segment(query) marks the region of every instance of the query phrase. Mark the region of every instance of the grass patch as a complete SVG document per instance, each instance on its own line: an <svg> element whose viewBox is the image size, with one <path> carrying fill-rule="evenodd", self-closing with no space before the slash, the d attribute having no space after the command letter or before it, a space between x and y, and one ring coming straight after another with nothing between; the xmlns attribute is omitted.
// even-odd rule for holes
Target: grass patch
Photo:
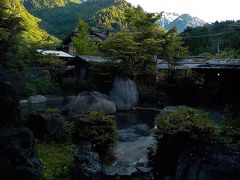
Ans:
<svg viewBox="0 0 240 180"><path fill-rule="evenodd" d="M42 143L38 143L37 146L38 156L42 163L43 169L43 179L48 180L52 180L59 179L57 180L65 179L69 179L69 172L70 166L71 166L74 159L74 155L76 155L78 151L77 147L73 145L59 144L52 144L54 143L48 144Z"/></svg>

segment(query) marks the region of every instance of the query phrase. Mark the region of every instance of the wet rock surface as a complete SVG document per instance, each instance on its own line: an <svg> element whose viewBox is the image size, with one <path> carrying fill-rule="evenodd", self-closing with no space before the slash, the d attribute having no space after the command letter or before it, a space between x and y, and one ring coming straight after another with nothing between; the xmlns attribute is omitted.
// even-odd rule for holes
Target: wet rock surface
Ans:
<svg viewBox="0 0 240 180"><path fill-rule="evenodd" d="M111 165L104 165L104 171L106 176L109 177L129 177L133 178L139 176L139 174L142 178L143 176L147 179L150 175L152 169L149 165L148 156L148 147L155 143L154 137L152 136L151 131L149 127L143 124L139 124L134 126L127 129L120 130L119 133L119 142L116 147L115 152L117 156L117 160Z"/></svg>
<svg viewBox="0 0 240 180"><path fill-rule="evenodd" d="M0 172L1 176L0 179L5 180L23 179L32 180L40 180L41 176L42 170L40 162L37 157L36 154L33 136L32 132L26 128L1 128L0 131Z"/></svg>
<svg viewBox="0 0 240 180"><path fill-rule="evenodd" d="M210 147L204 146L196 146L182 153L179 160L175 179L180 180L202 179L215 180L223 179L234 180L240 179L240 148L226 148L211 146Z"/></svg>
<svg viewBox="0 0 240 180"><path fill-rule="evenodd" d="M91 143L87 142L83 142L78 145L80 150L79 151L79 152L75 157L74 163L71 170L71 178L74 180L85 179L98 180L103 179L103 171L101 163L99 157L98 153L97 153L92 150L92 146Z"/></svg>

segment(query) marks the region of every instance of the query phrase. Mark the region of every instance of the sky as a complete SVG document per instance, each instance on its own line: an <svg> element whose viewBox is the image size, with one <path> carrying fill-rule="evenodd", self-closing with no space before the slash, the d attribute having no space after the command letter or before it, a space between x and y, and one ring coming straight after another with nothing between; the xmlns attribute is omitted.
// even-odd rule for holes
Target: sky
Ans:
<svg viewBox="0 0 240 180"><path fill-rule="evenodd" d="M207 22L211 22L229 20L240 20L240 0L126 0L129 2L134 5L134 6L139 5L144 8L147 12L175 12L181 14L187 13L198 18L203 20Z"/></svg>

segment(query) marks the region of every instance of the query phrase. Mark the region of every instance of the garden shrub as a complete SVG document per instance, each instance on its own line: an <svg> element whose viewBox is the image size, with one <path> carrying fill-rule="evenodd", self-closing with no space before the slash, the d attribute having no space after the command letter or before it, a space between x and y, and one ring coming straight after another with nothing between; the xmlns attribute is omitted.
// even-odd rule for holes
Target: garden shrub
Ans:
<svg viewBox="0 0 240 180"><path fill-rule="evenodd" d="M74 158L78 151L78 149L75 145L57 144L52 143L50 144L42 143L38 143L37 146L38 157L42 163L43 169L43 179L48 180L57 180L55 179L62 180L69 179L70 169L71 166L73 162Z"/></svg>
<svg viewBox="0 0 240 180"><path fill-rule="evenodd" d="M75 121L75 123L77 130L77 136L81 138L86 139L92 142L98 152L103 154L112 148L115 144L117 142L118 136L117 128L116 123L113 116L105 115L101 113L95 112L89 112L81 118L79 120Z"/></svg>
<svg viewBox="0 0 240 180"><path fill-rule="evenodd" d="M62 85L64 92L72 93L74 94L84 91L89 91L91 90L93 85L90 82L86 80L82 80L78 78L74 77L70 77L68 78L64 78L62 82Z"/></svg>
<svg viewBox="0 0 240 180"><path fill-rule="evenodd" d="M64 133L62 138L62 142L69 144L73 142L73 136L75 131L75 127L73 122L65 121L64 124Z"/></svg>
<svg viewBox="0 0 240 180"><path fill-rule="evenodd" d="M232 110L232 106L226 105L224 111L224 118L225 122L219 127L218 142L226 146L235 147L240 147L240 115L235 115L233 111Z"/></svg>
<svg viewBox="0 0 240 180"><path fill-rule="evenodd" d="M26 86L25 85L26 93L29 95L44 94L48 94L55 93L59 91L59 84L54 81L50 76L42 76L44 77L32 78L27 79Z"/></svg>
<svg viewBox="0 0 240 180"><path fill-rule="evenodd" d="M157 126L155 133L158 143L158 147L157 152L155 158L155 164L161 173L165 173L170 174L175 172L177 161L181 152L186 148L193 145L200 144L210 144L215 142L217 133L216 128L212 121L208 119L208 114L202 110L193 109L189 108L184 108L175 112L169 113L163 116L157 116L155 121Z"/></svg>
<svg viewBox="0 0 240 180"><path fill-rule="evenodd" d="M44 67L52 68L54 70L58 70L64 68L64 60L63 62L60 58L53 56L44 56L46 57L41 57L43 58L39 60L39 64Z"/></svg>
<svg viewBox="0 0 240 180"><path fill-rule="evenodd" d="M133 72L129 65L120 63L106 62L102 63L91 63L90 70L92 78L93 81L96 86L96 89L101 92L108 93L111 89L116 76L133 78Z"/></svg>
<svg viewBox="0 0 240 180"><path fill-rule="evenodd" d="M220 143L226 146L233 147L240 147L240 127L238 127L232 124L228 123L223 125L219 128L219 134L218 139L219 143Z"/></svg>

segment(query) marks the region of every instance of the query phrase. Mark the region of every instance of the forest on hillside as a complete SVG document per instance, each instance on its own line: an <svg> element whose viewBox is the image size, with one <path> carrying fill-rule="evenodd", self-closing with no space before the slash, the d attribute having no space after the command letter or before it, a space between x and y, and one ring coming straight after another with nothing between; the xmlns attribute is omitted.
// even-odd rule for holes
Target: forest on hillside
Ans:
<svg viewBox="0 0 240 180"><path fill-rule="evenodd" d="M207 24L202 27L191 28L189 27L183 32L179 36L182 37L184 42L184 46L187 47L191 55L197 55L201 54L210 55L214 55L218 54L218 56L223 58L226 57L235 58L239 58L240 56L240 49L239 51L240 43L240 21L227 21L219 22L215 21L217 22L211 24Z"/></svg>
<svg viewBox="0 0 240 180"><path fill-rule="evenodd" d="M54 5L51 3L56 1L49 1L44 5L41 3L42 6L34 5L33 2L25 0L24 3L25 7L34 15L42 20L39 24L41 28L45 30L49 33L59 38L64 38L75 28L77 23L80 18L85 20L89 25L103 29L109 28L114 29L118 29L122 24L121 19L123 14L124 8L130 7L130 4L123 0L94 0L82 1L79 3L70 3L67 1L63 4L61 6L56 4Z"/></svg>

